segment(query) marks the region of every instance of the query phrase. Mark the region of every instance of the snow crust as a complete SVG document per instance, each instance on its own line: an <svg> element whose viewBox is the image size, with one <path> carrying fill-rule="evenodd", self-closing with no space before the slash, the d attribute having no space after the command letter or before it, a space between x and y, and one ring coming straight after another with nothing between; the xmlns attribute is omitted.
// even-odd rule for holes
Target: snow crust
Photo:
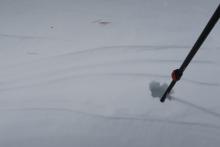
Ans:
<svg viewBox="0 0 220 147"><path fill-rule="evenodd" d="M219 147L220 143L220 77L220 57L220 23L218 22L208 38L184 74L180 82L175 86L171 101L161 104L158 98L153 98L151 92L152 80L161 83L167 83L171 81L170 74L172 70L178 68L219 3L219 0L187 0L183 1L165 0L113 0L109 1L95 0L1 0L0 5L0 138L0 147L74 147L175 147L187 147L191 146L200 147Z"/></svg>

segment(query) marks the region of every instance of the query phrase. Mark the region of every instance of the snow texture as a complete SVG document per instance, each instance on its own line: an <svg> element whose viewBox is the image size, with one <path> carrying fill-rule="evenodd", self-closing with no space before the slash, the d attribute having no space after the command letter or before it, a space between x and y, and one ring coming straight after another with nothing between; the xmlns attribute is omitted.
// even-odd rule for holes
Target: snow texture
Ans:
<svg viewBox="0 0 220 147"><path fill-rule="evenodd" d="M169 85L166 83L160 85L160 83L155 81L152 81L151 83L150 81L149 88L151 92L152 97L159 98L161 98L168 87ZM173 90L171 90L171 91L167 96L168 99L171 99L171 96L170 96L173 92Z"/></svg>
<svg viewBox="0 0 220 147"><path fill-rule="evenodd" d="M0 16L1 20L0 27L0 147L132 147L188 147L192 146L199 147L220 147L220 77L220 57L220 23L217 24L185 72L182 78L174 87L175 93L170 94L171 100L161 104L159 99L153 97L159 97L171 80L170 74L172 70L179 67L205 25L219 3L219 0L186 0L182 1L166 0L74 0L0 0Z"/></svg>

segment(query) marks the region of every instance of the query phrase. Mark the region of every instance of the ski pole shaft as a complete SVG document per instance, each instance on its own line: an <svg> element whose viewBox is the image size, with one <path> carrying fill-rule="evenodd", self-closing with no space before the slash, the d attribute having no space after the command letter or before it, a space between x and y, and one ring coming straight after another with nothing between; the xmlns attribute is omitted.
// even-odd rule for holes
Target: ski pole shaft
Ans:
<svg viewBox="0 0 220 147"><path fill-rule="evenodd" d="M172 81L167 89L163 95L160 100L162 103L165 101L167 94L169 94L172 89L176 83L176 81L172 80Z"/></svg>
<svg viewBox="0 0 220 147"><path fill-rule="evenodd" d="M206 26L202 32L194 45L191 50L188 54L186 58L180 68L180 69L183 73L184 71L188 65L191 61L194 56L197 52L207 37L217 22L220 16L220 3L212 16Z"/></svg>
<svg viewBox="0 0 220 147"><path fill-rule="evenodd" d="M172 81L163 95L160 100L162 102L164 102L165 101L167 96L170 92L176 83L181 77L183 73L191 61L192 59L199 49L209 34L219 19L220 15L220 3L217 8L207 24L197 40L191 50L188 54L183 63L178 70L179 73L180 71L180 76L178 80L172 80Z"/></svg>

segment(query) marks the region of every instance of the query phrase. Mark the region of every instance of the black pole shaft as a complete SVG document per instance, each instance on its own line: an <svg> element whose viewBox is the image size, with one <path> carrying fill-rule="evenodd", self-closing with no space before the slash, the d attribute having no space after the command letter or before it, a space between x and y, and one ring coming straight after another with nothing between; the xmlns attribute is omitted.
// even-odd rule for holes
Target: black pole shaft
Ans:
<svg viewBox="0 0 220 147"><path fill-rule="evenodd" d="M219 19L220 15L220 3L212 16L204 29L195 43L191 50L188 54L183 63L180 67L179 70L182 73L181 76L187 67L189 63L190 63L194 56L197 52L209 34ZM176 83L176 82L178 82L173 80L170 84L169 86L161 98L160 101L163 102L165 101L167 94L169 94L172 89Z"/></svg>
<svg viewBox="0 0 220 147"><path fill-rule="evenodd" d="M220 3L218 7L216 10L209 21L204 29L200 35L198 39L194 45L191 50L188 54L186 58L180 68L180 69L183 73L184 71L188 65L191 61L194 56L197 52L207 37L217 22L220 16Z"/></svg>

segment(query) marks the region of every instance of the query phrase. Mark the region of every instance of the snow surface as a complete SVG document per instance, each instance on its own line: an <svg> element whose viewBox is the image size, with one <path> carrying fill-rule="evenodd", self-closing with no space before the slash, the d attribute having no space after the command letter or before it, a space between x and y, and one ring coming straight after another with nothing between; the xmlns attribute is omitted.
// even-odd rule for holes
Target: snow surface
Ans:
<svg viewBox="0 0 220 147"><path fill-rule="evenodd" d="M181 1L167 0L43 0L0 0L0 7L0 133L0 147L7 147L103 147L187 147L191 146L200 147L220 147L220 77L220 57L220 23L217 24L174 90L173 99L162 104L159 100L152 97L148 86L153 80L162 83L170 83L170 74L173 69L178 68L219 3L219 0L187 0Z"/></svg>

